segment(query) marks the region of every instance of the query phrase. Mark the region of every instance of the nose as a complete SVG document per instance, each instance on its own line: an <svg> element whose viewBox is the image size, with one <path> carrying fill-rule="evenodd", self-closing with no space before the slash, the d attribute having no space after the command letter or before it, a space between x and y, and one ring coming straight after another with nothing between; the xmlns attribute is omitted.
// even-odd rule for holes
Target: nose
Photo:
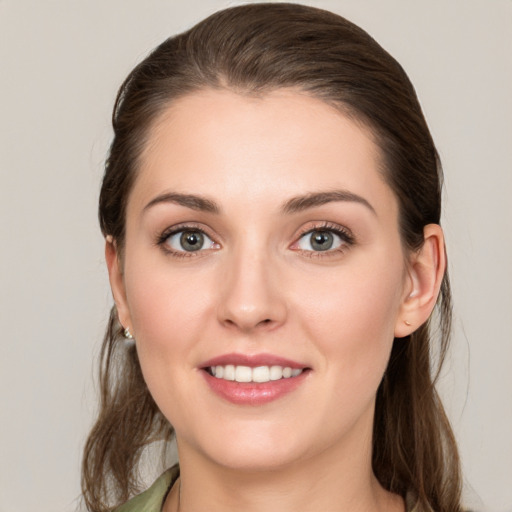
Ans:
<svg viewBox="0 0 512 512"><path fill-rule="evenodd" d="M226 264L227 268L220 289L218 308L218 318L223 326L233 329L237 329L244 333L273 330L284 323L287 315L287 311L282 279L279 278L279 271L266 254L252 252L252 254L239 254L235 256Z"/></svg>

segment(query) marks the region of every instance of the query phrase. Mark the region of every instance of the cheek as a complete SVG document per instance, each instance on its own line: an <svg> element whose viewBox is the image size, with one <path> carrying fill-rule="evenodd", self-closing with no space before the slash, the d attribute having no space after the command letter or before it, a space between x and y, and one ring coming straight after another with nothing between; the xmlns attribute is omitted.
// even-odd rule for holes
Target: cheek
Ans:
<svg viewBox="0 0 512 512"><path fill-rule="evenodd" d="M204 289L208 288L207 277L199 275L192 279L187 273L174 271L166 262L157 262L144 266L133 260L132 272L127 271L126 289L133 327L137 343L137 350L143 374L152 395L159 404L174 404L174 398L170 395L179 383L188 377L187 372L197 363L196 350L205 334L204 329L204 319L211 307Z"/></svg>
<svg viewBox="0 0 512 512"><path fill-rule="evenodd" d="M321 413L319 420L326 430L325 439L335 438L341 432L348 432L362 417L371 422L376 393L387 366L394 337L394 323L400 302L400 271L368 267L364 273L352 271L346 274L342 271L333 276L327 289L318 294L318 279L315 289L317 293L311 293L300 307L302 322L300 329L314 344L318 352L319 372L324 378L322 385L323 393L315 395L314 402Z"/></svg>
<svg viewBox="0 0 512 512"><path fill-rule="evenodd" d="M313 279L308 282L300 295L305 298L294 307L301 311L301 329L307 332L309 338L315 340L319 350L324 353L326 364L335 369L340 378L347 377L361 382L373 374L379 380L386 367L394 336L395 321L399 311L402 288L402 267L391 268L380 265L366 265L360 270L352 268L334 270L325 280Z"/></svg>
<svg viewBox="0 0 512 512"><path fill-rule="evenodd" d="M189 273L172 270L172 266L163 261L153 261L146 266L140 265L134 257L132 268L127 268L126 289L129 307L134 329L138 339L144 342L149 342L157 349L169 348L169 341L173 340L173 345L180 344L180 340L186 341L193 334L202 310L206 308L206 303L204 291L207 285L204 276L198 275L191 281Z"/></svg>
<svg viewBox="0 0 512 512"><path fill-rule="evenodd" d="M169 267L164 268L153 265L148 270L130 274L131 278L126 282L128 299L136 338L137 350L142 372L150 393L167 419L178 429L183 425L193 424L194 410L193 404L198 400L189 384L191 376L190 372L197 361L197 350L205 336L204 319L209 306L207 296L204 292L207 285L206 279L191 279L186 274L169 271Z"/></svg>

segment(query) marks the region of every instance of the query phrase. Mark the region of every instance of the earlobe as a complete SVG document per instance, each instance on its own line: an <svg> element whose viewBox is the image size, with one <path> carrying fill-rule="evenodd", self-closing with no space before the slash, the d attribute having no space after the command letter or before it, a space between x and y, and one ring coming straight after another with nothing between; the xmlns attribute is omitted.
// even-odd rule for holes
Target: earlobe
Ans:
<svg viewBox="0 0 512 512"><path fill-rule="evenodd" d="M111 289L115 302L119 320L121 324L124 328L128 328L132 327L126 296L123 273L122 270L122 265L116 244L111 236L106 236L105 247L105 257L108 270Z"/></svg>
<svg viewBox="0 0 512 512"><path fill-rule="evenodd" d="M395 327L395 337L404 337L409 335L426 322L435 306L446 268L446 259L444 237L442 229L438 224L430 224L424 227L424 242L421 248L410 255L406 290Z"/></svg>

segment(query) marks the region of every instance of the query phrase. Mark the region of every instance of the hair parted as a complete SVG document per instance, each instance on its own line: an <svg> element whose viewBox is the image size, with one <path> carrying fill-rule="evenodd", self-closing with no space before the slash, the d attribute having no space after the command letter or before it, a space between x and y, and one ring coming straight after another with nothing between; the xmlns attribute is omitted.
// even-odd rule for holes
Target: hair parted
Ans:
<svg viewBox="0 0 512 512"><path fill-rule="evenodd" d="M442 174L439 158L413 87L402 67L366 32L340 16L317 8L293 4L272 2L234 7L215 13L184 33L167 39L134 68L121 86L115 103L112 120L114 136L106 163L99 203L100 226L104 236L111 236L121 251L124 243L126 205L137 174L138 164L151 128L160 114L177 98L205 88L227 89L244 94L262 94L280 88L293 88L323 100L368 127L381 151L383 175L398 199L400 228L404 247L412 251L422 246L424 225L440 222ZM407 338L395 339L388 367L377 394L373 434L373 471L386 489L404 496L408 492L415 493L423 509L444 512L460 512L461 479L458 454L453 434L434 386L448 346L451 320L450 282L445 274L437 306L439 322L435 341L429 321ZM152 399L143 379L135 348L125 349L122 342L122 330L113 308L101 350L100 373L100 410L84 451L82 478L83 497L88 510L96 512L110 511L138 491L138 467L142 451L155 440L171 440L173 430ZM438 355L435 366L431 358L433 348Z"/></svg>

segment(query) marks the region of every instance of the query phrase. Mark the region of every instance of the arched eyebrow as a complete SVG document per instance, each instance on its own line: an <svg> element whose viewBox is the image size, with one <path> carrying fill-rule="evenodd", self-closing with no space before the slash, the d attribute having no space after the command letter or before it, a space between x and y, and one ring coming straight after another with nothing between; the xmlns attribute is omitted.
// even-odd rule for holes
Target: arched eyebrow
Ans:
<svg viewBox="0 0 512 512"><path fill-rule="evenodd" d="M198 195L169 192L160 195L151 200L143 209L144 212L156 205L162 203L172 203L186 207L194 210L207 212L216 214L220 213L220 207L212 200Z"/></svg>
<svg viewBox="0 0 512 512"><path fill-rule="evenodd" d="M372 205L364 198L347 190L333 190L322 192L310 193L292 198L290 200L286 201L282 208L283 213L290 214L300 212L310 208L323 205L332 202L355 202L363 205L376 215L376 212Z"/></svg>
<svg viewBox="0 0 512 512"><path fill-rule="evenodd" d="M376 214L375 209L365 198L346 190L332 190L334 191L316 192L294 197L288 200L282 205L281 210L284 214L292 214L332 202L355 202L363 205L367 208L374 214ZM173 203L198 211L202 211L210 213L219 214L221 210L217 203L211 199L198 195L173 192L169 192L160 195L151 200L143 209L144 212L156 205L162 203Z"/></svg>

